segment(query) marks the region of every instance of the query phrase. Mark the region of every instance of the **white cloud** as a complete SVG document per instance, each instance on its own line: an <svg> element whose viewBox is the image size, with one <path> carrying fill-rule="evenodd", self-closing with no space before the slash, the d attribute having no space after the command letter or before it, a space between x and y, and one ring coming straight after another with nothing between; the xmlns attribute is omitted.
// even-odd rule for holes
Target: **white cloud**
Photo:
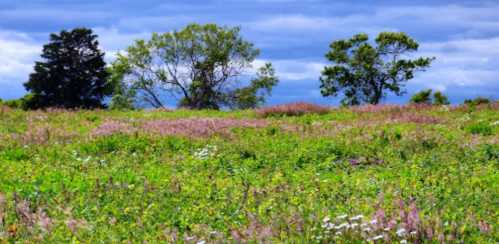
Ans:
<svg viewBox="0 0 499 244"><path fill-rule="evenodd" d="M27 80L29 73L33 70L34 61L41 52L42 47L29 38L26 34L6 31L0 31L0 84L15 85L23 80Z"/></svg>
<svg viewBox="0 0 499 244"><path fill-rule="evenodd" d="M318 80L322 70L326 64L320 62L305 60L284 60L286 59L278 60L265 60L259 59L255 61L253 65L257 68L261 66L266 62L271 62L276 70L276 73L280 80L284 80L294 82L294 81L311 80Z"/></svg>
<svg viewBox="0 0 499 244"><path fill-rule="evenodd" d="M148 32L143 31L141 32L127 33L121 32L118 28L114 27L107 28L103 27L97 27L93 28L94 32L98 35L99 44L101 49L105 51L106 55L106 62L110 62L114 60L118 52L123 50L134 43L134 41L140 39L149 38L151 34Z"/></svg>
<svg viewBox="0 0 499 244"><path fill-rule="evenodd" d="M499 89L499 72L496 67L499 67L499 37L494 38L482 39L465 39L425 43L421 43L421 51L416 55L437 57L428 71L418 76L412 83L427 88L446 90L452 87L473 88L478 89L486 87L495 87Z"/></svg>

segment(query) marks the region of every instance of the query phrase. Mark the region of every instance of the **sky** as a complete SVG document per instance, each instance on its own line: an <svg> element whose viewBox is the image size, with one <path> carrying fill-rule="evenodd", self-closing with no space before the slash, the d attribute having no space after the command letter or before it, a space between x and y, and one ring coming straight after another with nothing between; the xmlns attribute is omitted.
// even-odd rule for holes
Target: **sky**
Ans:
<svg viewBox="0 0 499 244"><path fill-rule="evenodd" d="M451 103L461 103L464 99L479 96L499 99L499 13L499 0L463 0L457 1L439 0L425 1L365 0L361 1L305 0L153 0L130 1L120 0L23 0L0 0L0 99L17 99L26 93L23 87L33 69L34 61L39 60L42 47L48 40L49 34L77 27L91 28L98 34L101 49L106 52L106 61L111 62L116 53L132 44L135 39L148 39L152 32L167 32L180 29L190 23L215 23L227 26L240 26L243 37L262 51L255 64L267 61L272 62L280 79L279 83L268 100L269 105L299 101L313 102L328 105L337 105L340 98L322 97L320 93L320 72L328 63L325 54L333 40L348 38L357 33L366 33L373 39L381 31L404 31L421 44L417 56L436 57L435 61L426 72L419 73L406 84L407 94L401 97L390 95L382 102L387 103L405 103L417 91L429 88L442 91L449 96Z"/></svg>

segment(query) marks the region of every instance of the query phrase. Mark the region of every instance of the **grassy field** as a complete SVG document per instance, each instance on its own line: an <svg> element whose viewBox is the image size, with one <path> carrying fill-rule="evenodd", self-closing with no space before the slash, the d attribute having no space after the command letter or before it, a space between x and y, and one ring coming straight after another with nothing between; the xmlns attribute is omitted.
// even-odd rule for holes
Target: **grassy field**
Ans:
<svg viewBox="0 0 499 244"><path fill-rule="evenodd" d="M213 111L73 111L57 110L28 112L0 107L0 240L7 242L76 242L89 243L148 242L223 243L227 242L360 243L368 241L402 243L438 242L499 243L498 227L499 185L499 107L497 103L475 107L423 107L369 106L350 109L334 109L322 115L311 114L300 116L263 118L254 111L221 112Z"/></svg>

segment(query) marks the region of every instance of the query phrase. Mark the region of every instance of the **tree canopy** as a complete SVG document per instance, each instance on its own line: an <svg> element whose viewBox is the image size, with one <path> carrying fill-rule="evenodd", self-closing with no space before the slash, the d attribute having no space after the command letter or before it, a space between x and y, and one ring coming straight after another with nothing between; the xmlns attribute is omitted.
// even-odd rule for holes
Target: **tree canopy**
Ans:
<svg viewBox="0 0 499 244"><path fill-rule="evenodd" d="M334 64L327 66L323 69L321 79L321 92L323 96L337 96L340 91L344 92L343 105L357 105L363 103L377 104L390 92L400 96L405 92L403 88L405 82L413 78L416 71L423 70L428 67L434 58L425 57L421 57L413 59L404 58L404 55L417 51L419 46L417 42L404 33L400 32L382 32L376 37L374 47L370 42L367 34L358 34L349 39L343 40L339 40L332 42L330 46L331 50L326 54L326 58Z"/></svg>
<svg viewBox="0 0 499 244"><path fill-rule="evenodd" d="M77 28L70 31L62 31L58 34L51 34L49 43L43 46L42 61L35 63L34 72L30 76L29 81L24 84L25 88L32 93L32 97L26 102L27 108L61 107L68 108L95 108L104 106L102 102L104 97L112 93L112 84L108 82L108 73L105 68L104 53L100 51L98 46L97 35L93 34L92 30L84 28Z"/></svg>
<svg viewBox="0 0 499 244"><path fill-rule="evenodd" d="M259 50L255 48L253 44L244 40L239 34L240 28L221 27L214 24L201 25L191 24L179 31L175 31L162 34L153 33L151 40L138 40L131 46L126 49L126 53L118 55L117 59L112 65L113 76L118 78L116 82L121 82L121 86L129 90L136 90L132 94L142 101L156 108L165 107L164 95L169 94L179 100L179 106L195 109L218 109L224 106L236 108L251 108L262 104L278 81L273 68L269 63L259 69L256 76L247 87L241 86L241 77L246 76L252 67L252 63L259 54Z"/></svg>
<svg viewBox="0 0 499 244"><path fill-rule="evenodd" d="M435 91L434 93L432 89L427 89L419 92L418 92L411 97L410 101L411 103L424 104L442 105L446 105L450 104L450 103L446 95L445 95L440 91ZM433 99L432 96L432 92L433 94Z"/></svg>

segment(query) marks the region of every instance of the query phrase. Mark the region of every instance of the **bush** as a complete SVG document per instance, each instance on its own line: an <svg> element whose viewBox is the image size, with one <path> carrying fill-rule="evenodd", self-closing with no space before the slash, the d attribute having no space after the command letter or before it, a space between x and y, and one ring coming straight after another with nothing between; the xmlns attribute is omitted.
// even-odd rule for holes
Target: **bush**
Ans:
<svg viewBox="0 0 499 244"><path fill-rule="evenodd" d="M433 94L433 104L436 105L446 105L450 104L449 100L448 100L447 96L445 96L442 92L438 91Z"/></svg>
<svg viewBox="0 0 499 244"><path fill-rule="evenodd" d="M466 99L464 102L464 104L470 105L474 106L483 104L487 104L491 103L491 100L487 98L481 97L477 97L473 99Z"/></svg>
<svg viewBox="0 0 499 244"><path fill-rule="evenodd" d="M410 100L410 103L423 104L432 104L431 97L432 90L430 89L426 90L423 90L413 95Z"/></svg>
<svg viewBox="0 0 499 244"><path fill-rule="evenodd" d="M14 99L2 101L0 101L0 104L4 105L13 109L22 109L27 110L28 108L27 104L32 98L32 94L29 93L23 97L18 99Z"/></svg>
<svg viewBox="0 0 499 244"><path fill-rule="evenodd" d="M473 124L467 127L467 131L471 133L472 134L477 134L485 136L492 135L493 133L493 129L490 125L485 122L478 122L480 123Z"/></svg>
<svg viewBox="0 0 499 244"><path fill-rule="evenodd" d="M442 92L438 91L434 92L433 95L433 100L431 96L432 94L432 89L426 89L428 90L423 90L413 95L410 100L410 103L417 104L441 105L446 105L450 104L450 103L447 97Z"/></svg>
<svg viewBox="0 0 499 244"><path fill-rule="evenodd" d="M303 102L299 102L297 103L293 103L274 106L262 108L256 111L258 116L262 117L281 116L300 116L306 114L326 114L331 110L327 107Z"/></svg>

